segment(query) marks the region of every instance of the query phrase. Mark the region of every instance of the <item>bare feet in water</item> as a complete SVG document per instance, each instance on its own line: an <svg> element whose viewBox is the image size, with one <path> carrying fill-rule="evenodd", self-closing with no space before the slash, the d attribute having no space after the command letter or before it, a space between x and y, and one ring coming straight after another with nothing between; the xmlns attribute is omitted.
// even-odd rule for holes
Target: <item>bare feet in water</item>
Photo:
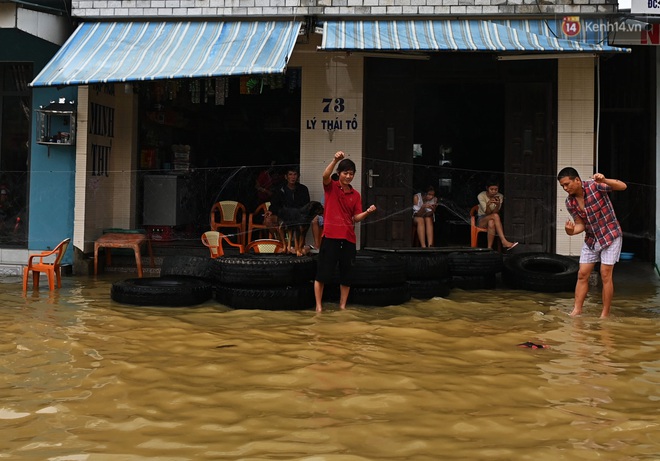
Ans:
<svg viewBox="0 0 660 461"><path fill-rule="evenodd" d="M572 317L578 316L582 314L582 310L580 308L574 307L573 311L569 314Z"/></svg>

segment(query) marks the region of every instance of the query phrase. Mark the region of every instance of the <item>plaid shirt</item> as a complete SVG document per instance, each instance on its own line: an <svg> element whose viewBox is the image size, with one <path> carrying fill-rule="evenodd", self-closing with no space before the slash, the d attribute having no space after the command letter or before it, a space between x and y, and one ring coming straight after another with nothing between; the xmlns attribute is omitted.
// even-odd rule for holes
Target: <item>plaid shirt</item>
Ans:
<svg viewBox="0 0 660 461"><path fill-rule="evenodd" d="M584 201L585 209L581 210L575 197L569 195L566 199L566 206L568 211L574 219L578 217L585 223L585 243L593 250L597 241L602 248L611 245L616 238L622 236L622 230L616 216L611 202L607 193L613 189L609 185L594 182L593 180L585 180L583 183Z"/></svg>

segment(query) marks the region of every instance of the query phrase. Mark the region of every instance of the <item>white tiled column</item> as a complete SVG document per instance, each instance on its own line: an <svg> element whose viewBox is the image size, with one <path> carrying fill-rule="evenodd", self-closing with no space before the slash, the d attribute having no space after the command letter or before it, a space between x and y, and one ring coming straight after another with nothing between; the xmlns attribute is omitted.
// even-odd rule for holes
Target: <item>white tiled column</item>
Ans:
<svg viewBox="0 0 660 461"><path fill-rule="evenodd" d="M594 94L596 58L564 58L558 60L558 117L557 172L563 168L569 166L574 167L579 173L582 178L589 178L594 172L596 154L595 139L595 105ZM556 254L575 256L579 255L584 237L583 233L572 237L567 236L564 230L564 223L570 216L565 207L565 200L567 195L557 182L557 209Z"/></svg>

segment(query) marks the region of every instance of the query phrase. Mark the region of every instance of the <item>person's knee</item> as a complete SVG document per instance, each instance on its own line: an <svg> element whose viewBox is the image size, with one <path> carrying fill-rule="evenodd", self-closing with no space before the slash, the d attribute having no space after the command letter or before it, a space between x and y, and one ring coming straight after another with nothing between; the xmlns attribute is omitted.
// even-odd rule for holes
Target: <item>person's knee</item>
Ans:
<svg viewBox="0 0 660 461"><path fill-rule="evenodd" d="M488 228L492 230L495 229L495 221L494 219L490 219L488 222Z"/></svg>
<svg viewBox="0 0 660 461"><path fill-rule="evenodd" d="M580 267L579 271L578 272L578 281L583 281L588 279L593 269L592 267Z"/></svg>
<svg viewBox="0 0 660 461"><path fill-rule="evenodd" d="M602 283L606 283L612 280L613 266L609 265L601 264L600 272Z"/></svg>

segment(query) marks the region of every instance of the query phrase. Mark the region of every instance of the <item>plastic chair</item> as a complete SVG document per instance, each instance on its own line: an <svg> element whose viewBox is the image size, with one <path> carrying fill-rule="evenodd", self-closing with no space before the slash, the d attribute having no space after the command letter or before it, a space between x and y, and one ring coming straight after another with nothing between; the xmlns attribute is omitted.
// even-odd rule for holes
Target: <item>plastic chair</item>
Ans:
<svg viewBox="0 0 660 461"><path fill-rule="evenodd" d="M67 249L71 239L67 238L61 242L52 250L29 256L27 265L24 269L23 276L23 291L27 291L29 272L32 271L33 275L33 288L38 288L39 284L40 273L43 272L47 273L50 291L54 290L56 279L57 283L57 287L61 289L61 269L60 265L63 257ZM45 262L44 259L55 254L53 262ZM35 262L36 258L40 261Z"/></svg>
<svg viewBox="0 0 660 461"><path fill-rule="evenodd" d="M223 241L230 245L239 249L239 253L244 253L245 251L244 246L233 242L225 235L217 231L207 231L202 235L201 240L203 244L209 248L211 256L211 258L216 258L224 256Z"/></svg>
<svg viewBox="0 0 660 461"><path fill-rule="evenodd" d="M254 222L254 218L258 216L263 216L268 211L270 206L270 202L266 202L261 204L257 207L253 213L249 214L248 218L247 237L248 246L253 239L255 231L261 234L265 231L270 238L271 232L265 224L259 224Z"/></svg>
<svg viewBox="0 0 660 461"><path fill-rule="evenodd" d="M215 231L228 228L235 229L238 233L238 243L244 246L246 239L246 219L247 215L245 206L241 203L236 201L221 201L214 204L211 209L210 216L210 220L211 230Z"/></svg>
<svg viewBox="0 0 660 461"><path fill-rule="evenodd" d="M259 239L253 241L247 245L245 253L249 253L251 250L255 253L285 253L285 247L283 243L279 240L273 239Z"/></svg>
<svg viewBox="0 0 660 461"><path fill-rule="evenodd" d="M478 216L479 205L476 205L471 208L470 213L470 220L471 242L471 247L474 248L478 246L478 234L482 232L489 233L487 228L478 227L476 224L477 214ZM501 241L497 238L497 244L501 251Z"/></svg>

